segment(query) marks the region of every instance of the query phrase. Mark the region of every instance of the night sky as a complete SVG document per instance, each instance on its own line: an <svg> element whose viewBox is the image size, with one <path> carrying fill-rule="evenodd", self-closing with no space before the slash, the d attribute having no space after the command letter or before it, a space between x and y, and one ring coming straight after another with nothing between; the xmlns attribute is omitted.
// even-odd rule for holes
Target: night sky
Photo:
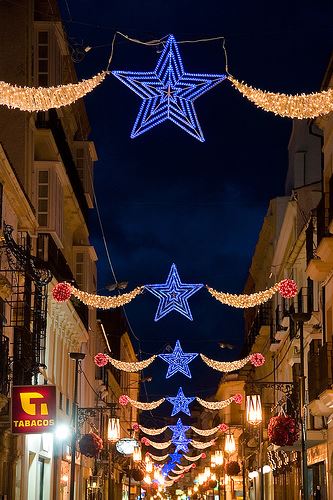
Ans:
<svg viewBox="0 0 333 500"><path fill-rule="evenodd" d="M288 156L287 148L292 122L257 109L224 81L197 100L195 106L206 141L202 144L169 121L133 140L130 133L142 100L112 75L85 100L99 159L95 166L95 189L109 250L118 281L129 281L128 291L139 284L164 282L174 261L183 282L208 284L219 290L241 294L259 232L270 199L283 194ZM94 47L76 67L79 78L90 77L106 67L114 32L118 30L140 40L158 39L171 33L180 41L225 35L229 61L229 71L237 78L262 89L291 93L317 91L320 87L332 51L332 25L333 5L331 1L248 2L181 0L119 0L115 1L63 0L62 11L70 42ZM144 359L180 339L183 349L189 352L203 352L219 360L239 358L244 334L242 312L220 305L204 288L189 300L194 322L174 312L155 324L154 317L159 300L147 292L125 307L133 331L140 344L133 338L136 349ZM177 375L165 382L166 364L161 360L155 362L151 371L154 380L147 387L150 399L166 394L174 396L180 383L187 395L214 393L214 384L220 377L197 359L191 363L192 381ZM224 73L225 63L221 40L212 42L179 45L186 72ZM159 56L158 49L135 44L117 37L111 69L150 71L154 69ZM91 217L91 240L98 252L99 294L108 294L105 285L113 282L95 212ZM218 345L219 340L236 344L236 350L222 350Z"/></svg>

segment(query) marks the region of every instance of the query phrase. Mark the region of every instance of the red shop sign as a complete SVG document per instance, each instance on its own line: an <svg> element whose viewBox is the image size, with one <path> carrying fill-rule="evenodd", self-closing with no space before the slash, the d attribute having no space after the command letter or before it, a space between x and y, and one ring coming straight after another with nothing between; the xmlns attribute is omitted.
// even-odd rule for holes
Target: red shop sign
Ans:
<svg viewBox="0 0 333 500"><path fill-rule="evenodd" d="M56 387L51 385L13 386L12 394L11 417L11 421L12 433L19 434L28 434L48 432L52 432L55 424L56 410Z"/></svg>

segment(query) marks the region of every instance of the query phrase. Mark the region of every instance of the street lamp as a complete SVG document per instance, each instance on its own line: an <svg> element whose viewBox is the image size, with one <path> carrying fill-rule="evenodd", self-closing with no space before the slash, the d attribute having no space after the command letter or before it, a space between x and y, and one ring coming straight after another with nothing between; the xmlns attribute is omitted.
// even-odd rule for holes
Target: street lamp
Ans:
<svg viewBox="0 0 333 500"><path fill-rule="evenodd" d="M233 435L233 434L230 433L226 435L225 440L225 452L229 454L227 455L232 455L236 450L236 446L235 439Z"/></svg>
<svg viewBox="0 0 333 500"><path fill-rule="evenodd" d="M223 465L224 460L223 451L219 450L217 450L214 455L215 461L216 466L219 466Z"/></svg>
<svg viewBox="0 0 333 500"><path fill-rule="evenodd" d="M133 454L132 456L133 462L140 462L142 458L142 455L141 448L139 445L134 447Z"/></svg>
<svg viewBox="0 0 333 500"><path fill-rule="evenodd" d="M246 414L247 422L251 425L259 428L259 463L262 470L263 456L263 429L261 424L263 420L263 415L262 410L261 399L259 394L247 396L246 407ZM263 472L261 469L260 482L260 490L261 498L264 499L264 479Z"/></svg>
<svg viewBox="0 0 333 500"><path fill-rule="evenodd" d="M70 500L74 500L75 478L75 463L76 447L76 443L78 427L78 405L77 401L78 383L78 379L79 367L81 362L85 357L85 353L74 352L69 353L70 358L75 360L74 383L74 390L72 410L72 416L73 430L71 442L71 458L70 481Z"/></svg>
<svg viewBox="0 0 333 500"><path fill-rule="evenodd" d="M112 417L108 419L108 427L107 438L109 442L113 443L118 441L120 437L120 422L118 417Z"/></svg>
<svg viewBox="0 0 333 500"><path fill-rule="evenodd" d="M246 407L246 414L247 422L252 425L256 426L260 425L263 419L262 410L261 400L260 395L256 394L255 395L251 395L247 396Z"/></svg>

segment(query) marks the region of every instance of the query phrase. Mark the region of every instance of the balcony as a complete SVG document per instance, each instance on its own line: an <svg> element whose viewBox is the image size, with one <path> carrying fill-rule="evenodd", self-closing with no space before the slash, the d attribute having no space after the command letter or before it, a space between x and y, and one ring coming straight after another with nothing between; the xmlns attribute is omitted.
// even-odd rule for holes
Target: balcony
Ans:
<svg viewBox="0 0 333 500"><path fill-rule="evenodd" d="M333 187L331 178L330 185L330 193L325 193L318 204L316 213L317 233L317 248L314 254L315 243L314 239L313 222L311 221L308 227L306 234L307 266L306 274L314 281L323 281L326 277L333 267L333 238L331 232L330 226L331 213L333 209L330 204L333 200L332 189Z"/></svg>
<svg viewBox="0 0 333 500"><path fill-rule="evenodd" d="M64 256L55 243L51 235L42 233L39 233L37 243L37 256L44 261L47 262L48 267L58 282L66 281L75 284L74 276ZM88 329L88 307L74 298L71 301L77 313L86 329Z"/></svg>
<svg viewBox="0 0 333 500"><path fill-rule="evenodd" d="M82 213L86 221L88 220L88 206L83 187L72 154L71 150L68 144L66 135L62 125L61 121L58 117L56 110L51 110L46 113L38 113L36 121L36 129L47 129L51 131L62 161L64 166L72 188L80 207Z"/></svg>
<svg viewBox="0 0 333 500"><path fill-rule="evenodd" d="M247 334L247 348L249 352L257 340L256 340L259 335L264 339L264 337L269 336L272 340L273 333L273 329L272 310L271 301L265 303L260 305L255 316L251 326Z"/></svg>
<svg viewBox="0 0 333 500"><path fill-rule="evenodd" d="M5 400L9 393L9 388L10 384L9 379L9 338L3 335L0 335L0 408L1 406L1 400L3 399ZM5 398L1 398L1 396L5 396Z"/></svg>
<svg viewBox="0 0 333 500"><path fill-rule="evenodd" d="M309 380L309 398L310 402L309 409L314 416L328 416L333 413L333 391L332 387L333 381L333 365L332 360L333 348L332 343L325 343L324 345L320 346L317 352L310 355L309 360L309 370L308 374Z"/></svg>

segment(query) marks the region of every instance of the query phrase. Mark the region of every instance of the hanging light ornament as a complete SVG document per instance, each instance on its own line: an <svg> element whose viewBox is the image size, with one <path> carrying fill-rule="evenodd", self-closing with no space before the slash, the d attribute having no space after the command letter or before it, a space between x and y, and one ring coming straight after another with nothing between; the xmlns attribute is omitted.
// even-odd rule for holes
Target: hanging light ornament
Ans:
<svg viewBox="0 0 333 500"><path fill-rule="evenodd" d="M142 455L141 448L138 444L138 446L135 446L134 449L132 457L134 462L140 462L142 458Z"/></svg>
<svg viewBox="0 0 333 500"><path fill-rule="evenodd" d="M255 88L237 80L233 76L228 75L228 79L237 90L246 98L260 108L266 111L271 112L282 117L296 118L301 119L309 119L330 113L333 109L333 89L324 90L318 93L289 95L288 94L268 92Z"/></svg>
<svg viewBox="0 0 333 500"><path fill-rule="evenodd" d="M235 439L233 435L234 434L227 434L225 437L225 446L224 448L225 452L229 454L229 455L233 454L236 450L236 446Z"/></svg>
<svg viewBox="0 0 333 500"><path fill-rule="evenodd" d="M219 450L218 449L215 453L215 462L216 466L220 466L223 465L224 459L223 451Z"/></svg>
<svg viewBox="0 0 333 500"><path fill-rule="evenodd" d="M90 92L104 80L108 72L104 71L88 79L75 84L69 84L50 87L24 87L13 85L0 80L0 104L12 108L17 108L23 111L35 112L36 111L46 111L53 108L58 108L69 105Z"/></svg>
<svg viewBox="0 0 333 500"><path fill-rule="evenodd" d="M120 423L119 418L115 417L111 417L108 421L108 431L107 435L108 441L113 442L117 442L120 438Z"/></svg>
<svg viewBox="0 0 333 500"><path fill-rule="evenodd" d="M246 416L247 420L250 424L255 426L259 425L262 421L263 417L262 415L262 411L261 400L260 395L256 394L258 395L251 395L247 396L246 409Z"/></svg>

